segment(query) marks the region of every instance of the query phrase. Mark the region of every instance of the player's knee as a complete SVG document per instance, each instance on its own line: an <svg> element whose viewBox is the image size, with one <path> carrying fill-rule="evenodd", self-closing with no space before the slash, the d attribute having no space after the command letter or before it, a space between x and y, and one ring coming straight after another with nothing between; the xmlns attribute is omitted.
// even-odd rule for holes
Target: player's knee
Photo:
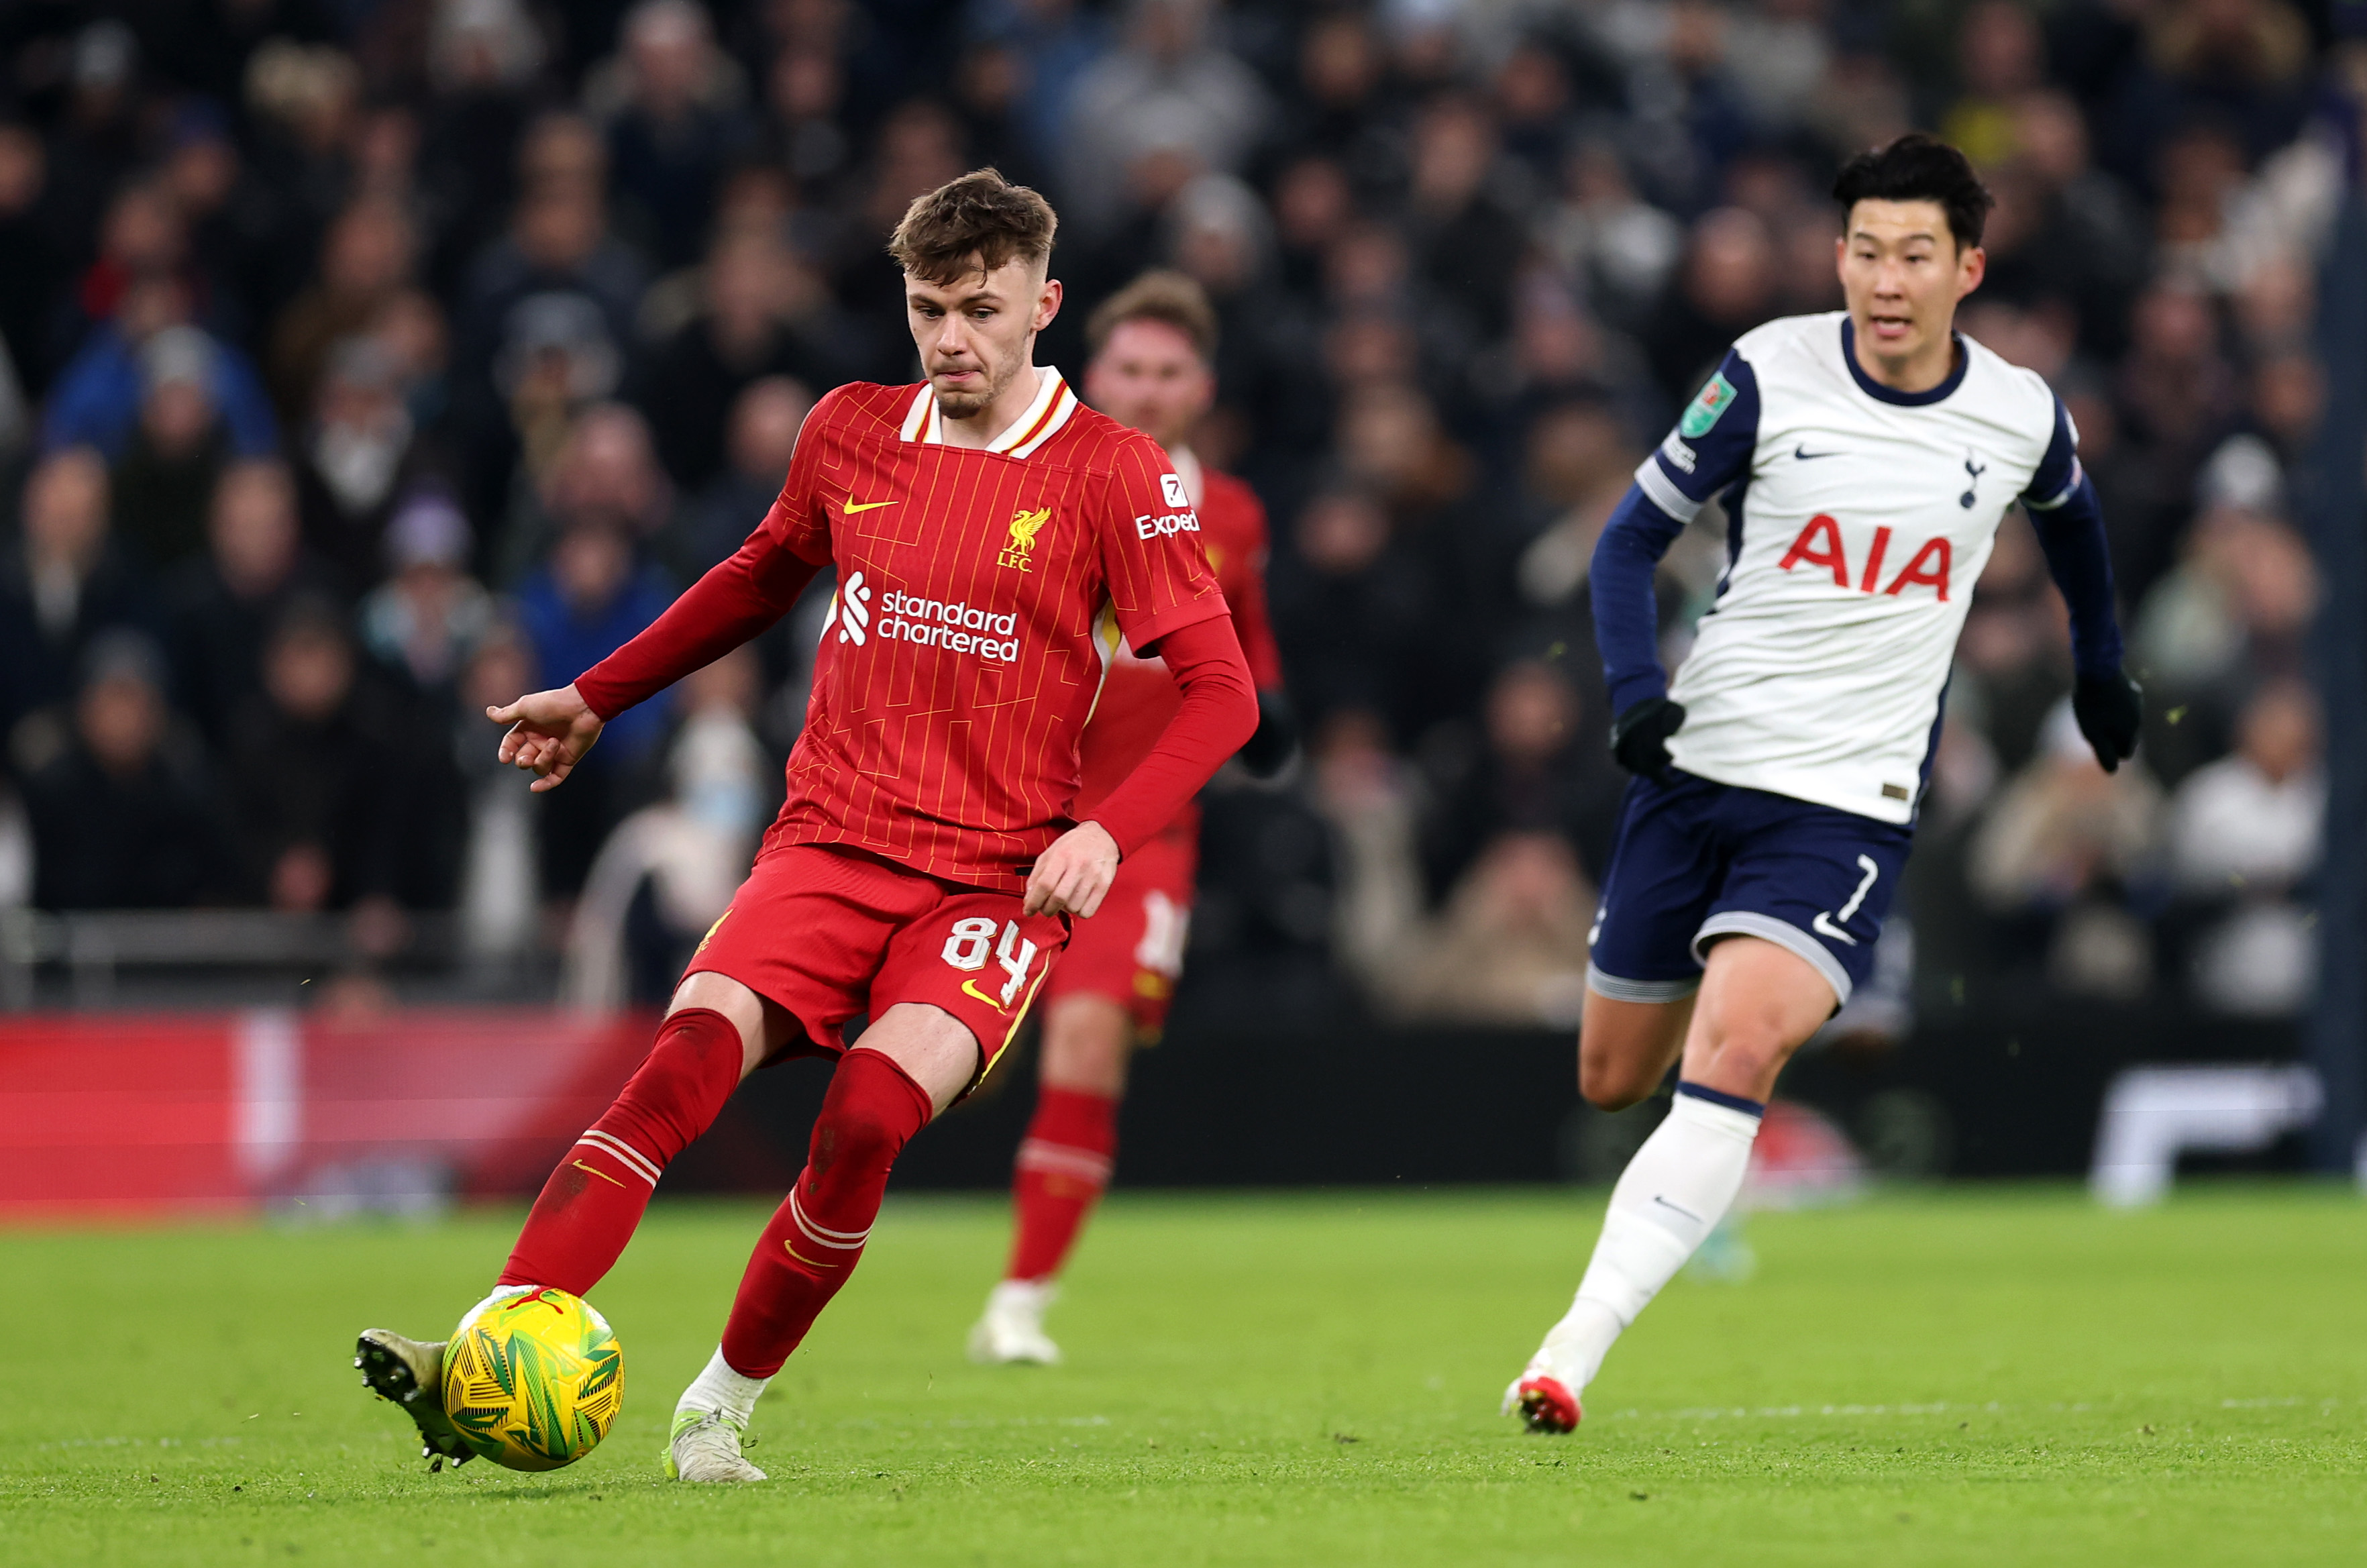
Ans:
<svg viewBox="0 0 2367 1568"><path fill-rule="evenodd" d="M1580 1096L1591 1105L1604 1111L1621 1111L1648 1098L1656 1087L1659 1074L1651 1070L1650 1064L1630 1060L1618 1060L1607 1054L1593 1057L1581 1051L1579 1067Z"/></svg>
<svg viewBox="0 0 2367 1568"><path fill-rule="evenodd" d="M1796 1051L1801 1041L1791 1038L1779 1020L1772 1017L1747 1014L1716 1021L1711 1033L1712 1056L1724 1077L1756 1082L1772 1079Z"/></svg>

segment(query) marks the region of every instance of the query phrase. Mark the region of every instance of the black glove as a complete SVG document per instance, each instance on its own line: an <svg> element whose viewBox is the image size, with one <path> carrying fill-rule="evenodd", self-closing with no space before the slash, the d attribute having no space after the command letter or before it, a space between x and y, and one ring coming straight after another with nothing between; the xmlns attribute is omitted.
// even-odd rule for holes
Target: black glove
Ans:
<svg viewBox="0 0 2367 1568"><path fill-rule="evenodd" d="M1663 697L1654 697L1634 703L1616 716L1612 730L1612 748L1618 762L1631 772L1667 785L1671 763L1667 743L1683 723L1687 712L1682 705Z"/></svg>
<svg viewBox="0 0 2367 1568"><path fill-rule="evenodd" d="M1235 754L1251 777L1268 779L1283 770L1298 745L1298 728L1294 710L1286 696L1278 689L1258 693L1260 719L1254 733Z"/></svg>
<svg viewBox="0 0 2367 1568"><path fill-rule="evenodd" d="M2122 670L2105 674L2081 674L2076 679L2072 708L2080 732L2091 746L2100 764L2107 773L2115 772L2120 762L2135 754L2142 724L2142 687Z"/></svg>

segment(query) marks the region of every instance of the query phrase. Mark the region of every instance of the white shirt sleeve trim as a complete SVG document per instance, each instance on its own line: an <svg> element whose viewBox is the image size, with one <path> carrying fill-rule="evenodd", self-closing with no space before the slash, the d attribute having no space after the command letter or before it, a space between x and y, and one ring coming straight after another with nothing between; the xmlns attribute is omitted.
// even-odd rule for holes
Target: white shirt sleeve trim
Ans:
<svg viewBox="0 0 2367 1568"><path fill-rule="evenodd" d="M1659 466L1657 457L1648 457L1636 471L1635 478L1648 498L1670 517L1683 523L1691 523L1705 505L1684 494Z"/></svg>
<svg viewBox="0 0 2367 1568"><path fill-rule="evenodd" d="M2057 509L2067 502L2084 479L2084 471L2075 456L2067 482L2059 492L2050 498L2044 500L2025 496L2024 503L2030 509L2046 511Z"/></svg>

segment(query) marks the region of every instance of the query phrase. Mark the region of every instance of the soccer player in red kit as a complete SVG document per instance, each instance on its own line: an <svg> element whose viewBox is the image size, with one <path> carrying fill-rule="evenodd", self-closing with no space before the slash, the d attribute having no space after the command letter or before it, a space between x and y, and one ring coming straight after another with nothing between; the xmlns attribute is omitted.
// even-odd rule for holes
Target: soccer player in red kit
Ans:
<svg viewBox="0 0 2367 1568"><path fill-rule="evenodd" d="M1143 850L1256 727L1255 693L1182 478L1152 438L1082 405L1056 370L1033 365L1033 344L1062 300L1048 268L1057 220L1043 198L990 170L969 174L913 201L892 238L925 384L837 388L809 415L779 499L737 554L704 576L646 631L563 689L528 695L488 716L510 725L501 756L557 788L614 716L775 623L824 565L837 573L804 728L787 763L787 798L745 883L694 955L648 1058L605 1115L568 1151L538 1198L488 1302L546 1288L586 1294L620 1256L666 1163L708 1127L747 1072L793 1054L837 1059L803 1169L755 1246L712 1359L678 1403L666 1456L669 1472L687 1481L762 1481L741 1447L757 1397L855 1267L902 1144L981 1078L1007 1045L1077 918L1094 914L1123 861ZM1181 700L1140 765L1080 821L1078 742L1120 642L1163 656ZM441 1346L371 1329L358 1346L366 1384L412 1413L432 1456L466 1454L441 1406ZM851 1047L843 1028L859 1014L869 1025Z"/></svg>
<svg viewBox="0 0 2367 1568"><path fill-rule="evenodd" d="M971 1358L983 1362L1055 1362L1060 1353L1041 1327L1061 1266L1110 1177L1116 1144L1116 1118L1134 1039L1157 1036L1180 973L1197 869L1198 808L1188 801L1158 836L1123 861L1098 914L1074 923L1068 946L1043 989L1037 1105L1014 1165L1014 1236L1008 1264L968 1341ZM1267 541L1263 507L1245 483L1202 465L1188 442L1213 403L1216 315L1200 286L1186 275L1149 272L1103 303L1089 320L1085 394L1091 406L1158 439L1180 473L1260 696L1261 724L1240 758L1253 771L1270 771L1287 757L1293 735L1263 586ZM1076 812L1088 816L1152 750L1177 707L1176 687L1161 660L1121 644L1082 743L1083 782Z"/></svg>

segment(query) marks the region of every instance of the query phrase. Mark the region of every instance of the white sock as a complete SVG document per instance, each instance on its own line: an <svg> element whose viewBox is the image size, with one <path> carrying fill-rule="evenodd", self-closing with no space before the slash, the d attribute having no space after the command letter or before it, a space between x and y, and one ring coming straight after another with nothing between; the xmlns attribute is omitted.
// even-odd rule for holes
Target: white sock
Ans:
<svg viewBox="0 0 2367 1568"><path fill-rule="evenodd" d="M1547 1333L1542 1352L1574 1392L1592 1381L1612 1344L1684 1264L1727 1211L1741 1187L1761 1117L1701 1097L1681 1085L1669 1114L1632 1158L1614 1188L1600 1236L1569 1312Z"/></svg>
<svg viewBox="0 0 2367 1568"><path fill-rule="evenodd" d="M753 1419L753 1407L771 1380L767 1378L752 1378L740 1373L727 1364L719 1346L705 1369L678 1399L675 1413L677 1416L686 1411L718 1412L744 1426Z"/></svg>

